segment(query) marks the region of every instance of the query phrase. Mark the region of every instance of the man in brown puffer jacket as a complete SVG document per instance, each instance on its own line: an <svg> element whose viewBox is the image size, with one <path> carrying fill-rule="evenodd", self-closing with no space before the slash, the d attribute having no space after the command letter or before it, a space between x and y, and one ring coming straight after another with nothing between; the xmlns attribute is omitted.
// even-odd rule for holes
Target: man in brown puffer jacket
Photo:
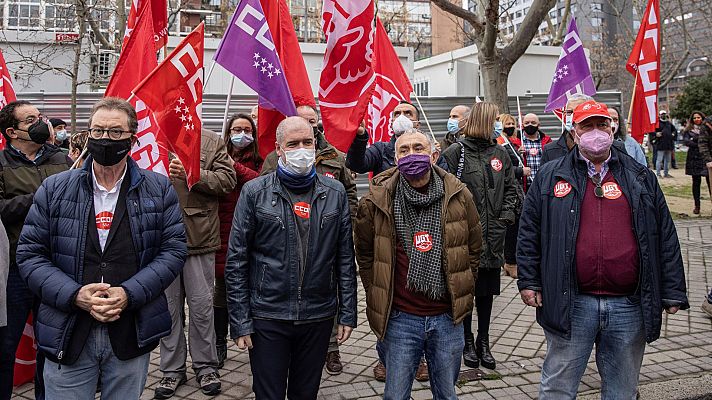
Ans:
<svg viewBox="0 0 712 400"><path fill-rule="evenodd" d="M438 367L430 370L433 393L439 393L448 399L456 399L455 388L460 366L460 355L464 347L463 318L472 311L474 286L479 261L481 244L481 228L472 195L456 177L433 165L433 145L425 135L416 131L408 131L399 137L395 145L397 168L386 171L374 178L369 194L361 200L355 224L355 244L360 276L366 291L368 322L379 340L379 351L386 367L385 398L408 398L421 355L425 352L428 363Z"/></svg>

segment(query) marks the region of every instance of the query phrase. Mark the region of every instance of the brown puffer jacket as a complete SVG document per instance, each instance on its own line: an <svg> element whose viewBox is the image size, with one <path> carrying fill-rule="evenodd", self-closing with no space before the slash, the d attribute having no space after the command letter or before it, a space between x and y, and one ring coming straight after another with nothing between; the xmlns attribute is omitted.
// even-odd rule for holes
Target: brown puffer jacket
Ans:
<svg viewBox="0 0 712 400"><path fill-rule="evenodd" d="M396 236L393 207L396 186L400 174L395 167L382 173L373 179L369 194L361 199L355 223L355 245L360 277L366 291L367 305L367 316L371 328L380 340L385 336L393 298ZM463 183L454 176L435 166L434 171L443 178L445 195L442 215L444 238L443 264L445 269L448 291L451 297L453 319L456 324L461 322L465 316L472 312L473 304L474 284L480 262L481 236L481 228L477 211L471 194Z"/></svg>

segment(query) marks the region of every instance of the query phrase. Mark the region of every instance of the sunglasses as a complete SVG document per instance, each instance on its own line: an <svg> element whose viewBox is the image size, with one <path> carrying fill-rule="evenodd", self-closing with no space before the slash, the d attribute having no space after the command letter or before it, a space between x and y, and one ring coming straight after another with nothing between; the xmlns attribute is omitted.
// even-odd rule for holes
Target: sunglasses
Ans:
<svg viewBox="0 0 712 400"><path fill-rule="evenodd" d="M594 190L595 197L602 198L604 197L604 192L602 188L602 179L600 175L601 174L595 174L591 179L596 186Z"/></svg>

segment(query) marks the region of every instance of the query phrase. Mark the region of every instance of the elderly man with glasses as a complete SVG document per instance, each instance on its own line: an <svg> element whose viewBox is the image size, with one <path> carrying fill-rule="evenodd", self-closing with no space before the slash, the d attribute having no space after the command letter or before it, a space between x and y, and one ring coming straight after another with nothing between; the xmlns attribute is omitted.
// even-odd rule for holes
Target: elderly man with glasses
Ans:
<svg viewBox="0 0 712 400"><path fill-rule="evenodd" d="M525 200L520 222L517 255L520 294L524 303L537 309L537 321L544 329L547 340L547 352L541 375L540 399L574 399L592 349L596 345L596 361L602 380L602 399L634 399L645 346L659 337L663 310L671 314L689 308L681 252L674 224L657 180L652 172L612 145L611 117L605 104L589 101L575 107L571 132L575 145L567 155L542 166Z"/></svg>

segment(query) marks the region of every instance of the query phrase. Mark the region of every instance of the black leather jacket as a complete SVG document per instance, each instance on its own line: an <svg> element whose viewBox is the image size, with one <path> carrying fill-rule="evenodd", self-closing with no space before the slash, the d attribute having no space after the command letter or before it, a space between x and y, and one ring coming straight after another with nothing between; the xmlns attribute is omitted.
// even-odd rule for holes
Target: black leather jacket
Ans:
<svg viewBox="0 0 712 400"><path fill-rule="evenodd" d="M318 175L311 202L308 255L305 267L301 269L297 237L298 230L288 194L274 172L248 182L243 188L234 214L225 269L225 277L232 338L253 334L253 318L293 321L307 321L338 317L338 324L355 327L357 320L356 274L351 220L347 195L343 185L334 179Z"/></svg>

